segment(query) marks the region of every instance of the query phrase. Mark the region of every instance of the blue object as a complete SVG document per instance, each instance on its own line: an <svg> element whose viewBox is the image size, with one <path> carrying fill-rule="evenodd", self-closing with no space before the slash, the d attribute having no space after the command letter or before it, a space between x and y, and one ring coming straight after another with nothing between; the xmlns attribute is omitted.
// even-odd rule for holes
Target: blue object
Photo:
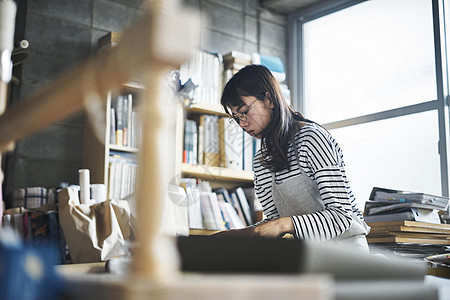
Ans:
<svg viewBox="0 0 450 300"><path fill-rule="evenodd" d="M32 300L57 299L61 297L64 286L63 279L55 272L55 262L59 260L51 246L37 248L26 245L17 237L13 231L8 228L2 228L0 231L0 299L5 300Z"/></svg>
<svg viewBox="0 0 450 300"><path fill-rule="evenodd" d="M255 53L253 54L252 55L252 62L255 64L259 64L264 66L268 68L272 73L275 77L278 82L282 82L286 79L286 75L283 62L282 61L280 57L266 55Z"/></svg>
<svg viewBox="0 0 450 300"><path fill-rule="evenodd" d="M271 56L265 55L261 55L260 53L260 59L261 63L260 64L265 66L270 70L273 72L282 73L284 73L285 72L283 63L280 57Z"/></svg>

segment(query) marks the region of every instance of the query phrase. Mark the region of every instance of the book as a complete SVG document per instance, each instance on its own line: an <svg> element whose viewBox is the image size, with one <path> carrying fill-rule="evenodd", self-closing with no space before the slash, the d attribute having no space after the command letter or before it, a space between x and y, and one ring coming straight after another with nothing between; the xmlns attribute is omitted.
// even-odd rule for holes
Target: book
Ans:
<svg viewBox="0 0 450 300"><path fill-rule="evenodd" d="M122 37L122 33L116 32L110 32L106 34L98 39L98 43L97 46L98 50L105 49L103 48L108 48L116 46L120 41Z"/></svg>
<svg viewBox="0 0 450 300"><path fill-rule="evenodd" d="M225 61L224 64L224 68L226 69L230 69L239 70L246 66L247 65L251 64L251 61L245 62L244 61L236 62L235 60L231 60L229 61Z"/></svg>
<svg viewBox="0 0 450 300"><path fill-rule="evenodd" d="M202 115L200 118L200 125L203 125L203 157L204 161L202 162L206 165L215 166L220 166L219 141L218 116L208 115Z"/></svg>
<svg viewBox="0 0 450 300"><path fill-rule="evenodd" d="M371 226L370 234L377 235L384 234L392 232L405 232L426 233L441 233L445 234L450 235L450 228L431 228L425 227L407 226L397 225L394 225L390 226Z"/></svg>
<svg viewBox="0 0 450 300"><path fill-rule="evenodd" d="M123 100L123 114L122 118L123 122L122 129L123 136L122 139L122 145L125 146L129 146L128 142L129 128L129 124L128 113L130 108L129 107L129 98L126 96L122 96Z"/></svg>
<svg viewBox="0 0 450 300"><path fill-rule="evenodd" d="M111 107L110 112L110 144L116 144L116 131L115 133L116 128L116 124L115 109Z"/></svg>
<svg viewBox="0 0 450 300"><path fill-rule="evenodd" d="M224 202L219 202L220 205L222 210L225 211L229 218L230 229L241 229L245 227L245 226L235 209L234 209L230 203Z"/></svg>
<svg viewBox="0 0 450 300"><path fill-rule="evenodd" d="M229 118L223 117L219 119L218 127L219 129L219 149L221 160L221 166L229 169L236 170L243 170L243 131L237 123L233 122L229 123Z"/></svg>
<svg viewBox="0 0 450 300"><path fill-rule="evenodd" d="M377 237L372 237L368 236L367 239L368 243L407 243L428 244L433 244L450 245L450 240L427 238L402 237L393 236Z"/></svg>
<svg viewBox="0 0 450 300"><path fill-rule="evenodd" d="M136 190L136 184L138 168L137 161L137 155L133 153L129 153L116 151L110 151L109 164L108 192L108 199L117 199L121 200L126 198Z"/></svg>
<svg viewBox="0 0 450 300"><path fill-rule="evenodd" d="M385 189L385 188L374 187L369 198L371 200L378 201L397 202L410 202L426 204L430 204L441 207L442 210L446 210L449 204L450 198L423 193Z"/></svg>
<svg viewBox="0 0 450 300"><path fill-rule="evenodd" d="M225 203L226 203L222 194L216 194L216 195L221 213L222 215L225 227L227 230L231 229L232 225L232 222L227 210L226 209L223 205Z"/></svg>
<svg viewBox="0 0 450 300"><path fill-rule="evenodd" d="M111 105L114 110L115 114L115 121L116 126L115 130L116 136L116 145L123 146L123 119L124 103L124 99L122 95L118 95L111 100Z"/></svg>
<svg viewBox="0 0 450 300"><path fill-rule="evenodd" d="M232 204L232 201L230 196L228 190L223 187L216 187L218 188L213 188L212 191L219 195L219 194L223 195L225 202Z"/></svg>
<svg viewBox="0 0 450 300"><path fill-rule="evenodd" d="M244 187L246 188L242 188L247 199L249 205L253 223L255 223L261 220L262 218L262 207L258 199L257 198L254 187Z"/></svg>
<svg viewBox="0 0 450 300"><path fill-rule="evenodd" d="M259 64L264 66L268 68L274 76L278 82L282 82L285 81L286 77L285 68L284 70L284 65L280 57L273 56L260 54L258 53L253 53L252 56L252 62L255 64Z"/></svg>
<svg viewBox="0 0 450 300"><path fill-rule="evenodd" d="M236 194L234 195L235 199L234 201L228 190L223 187L217 187L212 190L217 194L217 197L223 199L226 204L221 204L221 207L227 210L229 217L231 221L231 226L230 224L231 229L239 229L245 227L246 222L245 217L242 211L239 206ZM239 207L239 210L236 208Z"/></svg>
<svg viewBox="0 0 450 300"><path fill-rule="evenodd" d="M239 200L235 191L230 194L232 202L233 209L234 208L237 212L239 217L244 225L251 225L249 224L248 224L244 214L239 203Z"/></svg>
<svg viewBox="0 0 450 300"><path fill-rule="evenodd" d="M380 201L367 201L365 204L365 208L364 215L372 215L376 214L393 212L407 208L419 208L432 210L434 209L438 210L442 210L443 207L432 204L426 204L411 202L396 203Z"/></svg>
<svg viewBox="0 0 450 300"><path fill-rule="evenodd" d="M200 191L197 187L197 184L195 178L180 178L180 186L182 186L186 192L186 196L188 211L188 218L189 228L196 229L203 229L203 220L201 207L200 200Z"/></svg>
<svg viewBox="0 0 450 300"><path fill-rule="evenodd" d="M253 158L255 154L253 144L254 146L254 140L255 138L249 135L244 131L242 131L243 135L243 164L242 162L243 168L241 169L248 171L252 171L253 169Z"/></svg>
<svg viewBox="0 0 450 300"><path fill-rule="evenodd" d="M211 193L207 192L201 192L200 195L200 199L202 214L204 225L203 223L203 228L208 229L212 229L216 230L218 229L215 218L209 195Z"/></svg>
<svg viewBox="0 0 450 300"><path fill-rule="evenodd" d="M440 219L437 210L432 210L416 208L407 208L402 211L398 211L394 213L385 214L365 215L364 219L367 223L374 222L399 221L406 220L413 221L426 222L440 224Z"/></svg>
<svg viewBox="0 0 450 300"><path fill-rule="evenodd" d="M184 139L183 162L194 165L198 163L197 152L198 154L198 139L197 126L195 120L186 120L185 122Z"/></svg>
<svg viewBox="0 0 450 300"><path fill-rule="evenodd" d="M234 50L231 51L223 55L223 61L225 62L234 61L243 64L247 64L252 62L252 55L250 54Z"/></svg>
<svg viewBox="0 0 450 300"><path fill-rule="evenodd" d="M132 147L131 146L131 139L132 131L134 130L132 121L133 103L133 94L129 93L125 98L127 99L127 106L125 110L124 111L124 119L126 119L127 129L126 135L124 131L124 145L126 140L126 146Z"/></svg>
<svg viewBox="0 0 450 300"><path fill-rule="evenodd" d="M221 230L225 230L226 228L224 219L222 211L221 211L217 197L218 196L214 193L208 193L209 200L210 200L213 213L216 225L216 229Z"/></svg>
<svg viewBox="0 0 450 300"><path fill-rule="evenodd" d="M235 191L237 196L238 201L245 218L247 224L249 225L253 224L253 220L251 210L247 199L245 195L244 191L242 187L238 187Z"/></svg>
<svg viewBox="0 0 450 300"><path fill-rule="evenodd" d="M407 220L402 220L398 221L377 222L369 223L371 222L366 223L371 227L388 226L397 226L416 227L425 228L442 229L446 229L450 230L450 224L440 224L424 222L411 221Z"/></svg>

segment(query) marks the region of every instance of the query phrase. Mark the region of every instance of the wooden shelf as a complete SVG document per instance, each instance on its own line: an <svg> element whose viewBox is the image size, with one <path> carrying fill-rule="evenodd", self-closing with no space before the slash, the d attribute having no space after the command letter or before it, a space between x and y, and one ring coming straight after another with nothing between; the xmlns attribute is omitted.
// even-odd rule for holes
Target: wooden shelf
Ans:
<svg viewBox="0 0 450 300"><path fill-rule="evenodd" d="M121 146L113 144L110 144L109 146L110 150L112 150L124 152L136 153L140 150L137 148L125 146Z"/></svg>
<svg viewBox="0 0 450 300"><path fill-rule="evenodd" d="M189 229L189 234L190 236L194 235L199 236L207 236L220 232L219 230L203 229Z"/></svg>
<svg viewBox="0 0 450 300"><path fill-rule="evenodd" d="M223 107L219 104L199 103L193 104L189 104L189 100L185 100L185 108L187 112L192 112L200 114L210 114L228 117L230 116L224 111Z"/></svg>
<svg viewBox="0 0 450 300"><path fill-rule="evenodd" d="M129 82L124 84L123 83L123 87L130 89L139 90L145 90L145 86L142 84L138 82Z"/></svg>
<svg viewBox="0 0 450 300"><path fill-rule="evenodd" d="M237 181L248 184L253 183L254 175L252 171L242 171L232 170L224 168L211 166L201 165L190 165L182 162L181 169L183 176L193 176L191 177L206 179L212 181Z"/></svg>

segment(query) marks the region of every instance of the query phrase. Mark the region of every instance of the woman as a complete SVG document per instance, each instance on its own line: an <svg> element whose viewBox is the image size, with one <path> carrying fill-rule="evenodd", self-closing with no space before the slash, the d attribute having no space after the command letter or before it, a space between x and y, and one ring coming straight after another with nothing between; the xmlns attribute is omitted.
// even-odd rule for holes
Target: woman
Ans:
<svg viewBox="0 0 450 300"><path fill-rule="evenodd" d="M222 94L221 103L225 110L249 135L262 139L261 148L254 157L255 187L256 194L261 203L267 219L245 229L228 231L224 235L242 235L266 237L280 237L289 232L297 238L323 241L328 240L338 240L356 244L368 250L366 238L369 228L363 220L361 212L357 209L355 199L346 177L341 149L326 129L311 121L306 119L299 112L294 112L284 99L278 83L266 67L258 65L249 65L239 71L226 85Z"/></svg>

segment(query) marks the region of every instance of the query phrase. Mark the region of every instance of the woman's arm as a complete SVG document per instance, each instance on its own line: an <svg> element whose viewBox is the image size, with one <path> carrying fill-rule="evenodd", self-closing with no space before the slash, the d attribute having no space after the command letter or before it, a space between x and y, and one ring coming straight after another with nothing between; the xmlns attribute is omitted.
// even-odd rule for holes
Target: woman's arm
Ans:
<svg viewBox="0 0 450 300"><path fill-rule="evenodd" d="M309 127L302 132L301 137L297 141L301 167L317 184L324 205L324 209L310 214L292 216L296 237L317 240L326 240L338 236L350 228L352 221L352 200L350 196L351 191L348 186L348 182L345 174L344 165L342 158L342 154L338 145L328 132L321 128L313 127Z"/></svg>
<svg viewBox="0 0 450 300"><path fill-rule="evenodd" d="M291 217L282 217L276 219L261 223L253 227L247 227L243 229L239 229L233 230L223 231L216 234L213 236L222 237L232 236L241 237L255 237L274 238L278 238L283 236L284 234L289 233L294 234L295 232L293 223Z"/></svg>

